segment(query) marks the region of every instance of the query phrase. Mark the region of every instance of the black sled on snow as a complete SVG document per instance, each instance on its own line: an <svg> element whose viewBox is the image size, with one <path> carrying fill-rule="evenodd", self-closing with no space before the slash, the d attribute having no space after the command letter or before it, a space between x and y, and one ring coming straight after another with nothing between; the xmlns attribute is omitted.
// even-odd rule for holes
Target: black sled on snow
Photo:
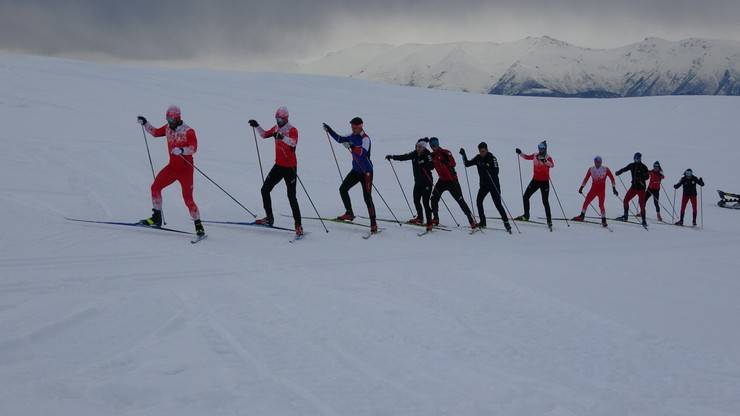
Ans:
<svg viewBox="0 0 740 416"><path fill-rule="evenodd" d="M720 201L716 204L720 207L725 208L736 209L740 209L740 195L738 194L729 193L718 190Z"/></svg>

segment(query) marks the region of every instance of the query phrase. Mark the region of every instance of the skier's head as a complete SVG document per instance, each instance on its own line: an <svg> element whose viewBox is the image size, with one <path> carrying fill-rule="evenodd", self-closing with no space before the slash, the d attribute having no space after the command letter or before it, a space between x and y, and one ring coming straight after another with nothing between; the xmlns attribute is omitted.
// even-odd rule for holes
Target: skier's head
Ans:
<svg viewBox="0 0 740 416"><path fill-rule="evenodd" d="M431 148L434 149L439 148L439 139L436 137L431 137L429 141L430 145Z"/></svg>
<svg viewBox="0 0 740 416"><path fill-rule="evenodd" d="M544 140L538 144L538 151L540 154L544 154L547 153L547 144L546 140Z"/></svg>
<svg viewBox="0 0 740 416"><path fill-rule="evenodd" d="M642 154L640 152L636 152L633 157L633 160L636 162L640 162L642 158Z"/></svg>
<svg viewBox="0 0 740 416"><path fill-rule="evenodd" d="M594 166L597 168L601 167L603 162L602 157L597 155L594 159Z"/></svg>
<svg viewBox="0 0 740 416"><path fill-rule="evenodd" d="M364 124L363 120L359 117L354 117L350 122L351 127L353 135L354 134L360 134L363 132L364 128L363 126Z"/></svg>
<svg viewBox="0 0 740 416"><path fill-rule="evenodd" d="M693 172L692 169L686 169L685 173L684 171L684 176L687 177L691 177L693 176Z"/></svg>
<svg viewBox="0 0 740 416"><path fill-rule="evenodd" d="M289 117L289 113L287 107L283 106L282 106L277 109L275 114L276 122L279 127L283 127L288 121Z"/></svg>
<svg viewBox="0 0 740 416"><path fill-rule="evenodd" d="M655 161L653 165L653 169L656 171L662 171L662 168L659 161Z"/></svg>
<svg viewBox="0 0 740 416"><path fill-rule="evenodd" d="M478 146L479 154L482 156L486 156L488 152L488 148L487 143L482 141L483 142L480 142Z"/></svg>
<svg viewBox="0 0 740 416"><path fill-rule="evenodd" d="M168 124L171 129L176 129L181 123L182 125L181 111L179 107L174 105L172 105L167 108L166 115L166 119Z"/></svg>
<svg viewBox="0 0 740 416"><path fill-rule="evenodd" d="M426 141L425 141L422 139L421 139L416 143L415 148L415 150L420 154L427 150Z"/></svg>

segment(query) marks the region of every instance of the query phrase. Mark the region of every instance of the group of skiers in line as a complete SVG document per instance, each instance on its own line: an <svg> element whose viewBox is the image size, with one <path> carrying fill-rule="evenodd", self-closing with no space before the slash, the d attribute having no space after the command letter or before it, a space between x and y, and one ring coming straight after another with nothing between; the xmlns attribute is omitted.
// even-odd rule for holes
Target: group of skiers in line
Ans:
<svg viewBox="0 0 740 416"><path fill-rule="evenodd" d="M478 145L478 154L469 160L464 149L460 149L465 168L476 166L479 176L480 184L476 200L479 222L474 216L465 200L457 174L455 157L450 151L440 146L439 138L424 138L417 140L414 150L408 153L386 156L387 160L408 161L412 163L414 180L413 199L417 215L407 223L426 226L429 231L439 224L439 203L443 194L449 192L461 208L473 230L487 226L483 201L490 195L507 231L511 234L511 225L502 201L498 162L484 141ZM166 112L166 124L158 128L152 126L144 116L138 116L138 121L151 136L167 138L169 162L156 176L151 186L152 216L140 222L143 226L162 227L162 190L176 181L180 183L184 201L194 222L196 234L202 237L205 233L198 208L193 198L194 155L197 150L197 138L194 130L183 122L180 107L170 106ZM296 150L298 139L298 130L290 124L288 108L280 107L275 114L276 124L265 131L255 119L249 120L249 124L262 139L273 139L275 146L275 163L265 178L261 191L266 217L256 220L257 225L271 226L275 223L271 200L271 191L281 181L286 182L287 194L294 221L296 235L303 236L302 219L296 195L298 181ZM378 233L376 214L372 196L373 184L372 142L364 129L363 119L356 117L350 121L351 134L339 135L327 124L322 125L328 136L348 149L352 158L352 169L345 177L339 189L345 212L335 220L351 222L356 218L348 191L360 183L370 222L371 233ZM636 152L633 162L617 171L616 176L630 171L632 179L631 186L623 199L624 215L617 220L628 221L629 205L634 196L638 197L642 224L646 226L645 207L648 198L653 197L659 221L662 221L659 202L661 183L664 177L660 164L656 160L651 171L641 161L642 155ZM553 158L548 154L547 142L542 140L536 153L526 154L517 148L516 153L521 159L533 161L533 177L523 194L524 214L513 219L519 221L530 221L530 198L539 190L541 194L548 226L552 230L552 216L549 203L550 171L555 166ZM580 213L574 220L584 221L587 207L598 197L602 225L607 226L605 205L606 179L610 179L614 195L618 195L614 176L609 168L604 166L600 156L594 158L594 166L589 168L579 190L580 194L590 178L592 183ZM704 186L703 178L696 178L690 168L673 188L684 187L680 219L675 225L683 225L686 206L690 201L693 209L693 225L697 225L697 185ZM436 171L438 179L434 184L432 171Z"/></svg>

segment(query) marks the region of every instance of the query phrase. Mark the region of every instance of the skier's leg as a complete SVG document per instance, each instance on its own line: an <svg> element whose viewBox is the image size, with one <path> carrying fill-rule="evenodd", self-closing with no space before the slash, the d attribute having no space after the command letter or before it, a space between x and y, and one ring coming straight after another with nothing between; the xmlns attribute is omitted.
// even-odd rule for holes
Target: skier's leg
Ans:
<svg viewBox="0 0 740 416"><path fill-rule="evenodd" d="M598 194L599 203L599 207L602 219L606 217L605 200L606 199L605 194L606 191L605 188L603 190L602 188Z"/></svg>
<svg viewBox="0 0 740 416"><path fill-rule="evenodd" d="M345 208L345 213L353 215L353 211L351 201L349 194L349 190L351 188L362 180L362 175L354 170L353 170L348 173L340 186L339 190L342 201Z"/></svg>
<svg viewBox="0 0 740 416"><path fill-rule="evenodd" d="M276 184L280 182L283 179L284 175L283 169L277 165L274 165L269 172L261 188L261 193L263 201L263 205L266 215L267 222L271 224L273 223L274 219L271 201L271 192Z"/></svg>
<svg viewBox="0 0 740 416"><path fill-rule="evenodd" d="M162 190L173 183L177 180L176 170L173 166L168 164L157 174L151 186L151 196L153 209L160 211L162 210L162 198L161 194Z"/></svg>
<svg viewBox="0 0 740 416"><path fill-rule="evenodd" d="M285 170L284 177L286 185L287 193L288 198L294 220L294 225L299 226L302 224L300 208L297 199L297 168L282 168Z"/></svg>
<svg viewBox="0 0 740 416"><path fill-rule="evenodd" d="M471 225L476 224L470 209L464 198L460 184L458 181L450 182L450 188L449 190L454 199L458 202L458 204L468 219Z"/></svg>
<svg viewBox="0 0 740 416"><path fill-rule="evenodd" d="M491 191L491 195L494 204L497 209L502 220L507 229L509 228L509 222L507 214L504 206L503 206L501 197L499 193L495 189ZM484 218L483 214L480 216Z"/></svg>
<svg viewBox="0 0 740 416"><path fill-rule="evenodd" d="M183 200L188 209L192 219L196 221L200 220L199 210L194 200L193 196L194 180L193 182L194 170L190 165L182 168L178 175L178 180L181 186Z"/></svg>
<svg viewBox="0 0 740 416"><path fill-rule="evenodd" d="M424 186L420 183L415 183L413 190L413 201L416 212L416 218L423 219L422 203Z"/></svg>
<svg viewBox="0 0 740 416"><path fill-rule="evenodd" d="M535 183L534 178L528 185L524 193L523 197L524 217L529 218L530 214L530 198L537 190L536 181Z"/></svg>
<svg viewBox="0 0 740 416"><path fill-rule="evenodd" d="M689 200L688 196L686 196L685 193L682 197L681 207L680 216L680 222L683 223L685 214L686 207Z"/></svg>
<svg viewBox="0 0 740 416"><path fill-rule="evenodd" d="M550 206L549 201L549 194L550 186L549 182L542 182L540 185L542 200L544 207L548 224L552 224L552 218Z"/></svg>
<svg viewBox="0 0 740 416"><path fill-rule="evenodd" d="M428 185L423 185L422 192L422 201L424 209L426 216L426 221L429 225L432 221L432 209L430 205L430 199L432 192L432 188L431 184L426 184Z"/></svg>
<svg viewBox="0 0 740 416"><path fill-rule="evenodd" d="M689 198L689 200L692 206L692 224L696 226L697 214L697 197L698 196L694 195Z"/></svg>
<svg viewBox="0 0 740 416"><path fill-rule="evenodd" d="M640 209L640 215L643 223L647 222L646 221L646 192L645 190L642 190L638 191L638 202Z"/></svg>
<svg viewBox="0 0 740 416"><path fill-rule="evenodd" d="M438 213L439 209L439 203L443 191L441 187L442 182L438 181L434 187L432 191L430 200L433 217L434 220L439 220L439 215Z"/></svg>
<svg viewBox="0 0 740 416"><path fill-rule="evenodd" d="M589 205L599 194L597 192L594 186L592 186L585 198L584 202L582 206L581 215L585 215L586 212Z"/></svg>
<svg viewBox="0 0 740 416"><path fill-rule="evenodd" d="M367 208L369 217L372 225L376 225L376 213L372 197L373 172L366 172L363 177L363 195Z"/></svg>
<svg viewBox="0 0 740 416"><path fill-rule="evenodd" d="M479 221L479 225L486 228L487 224L484 207L484 201L487 195L490 191L481 187L480 187L477 194L476 199L476 204L478 211Z"/></svg>
<svg viewBox="0 0 740 416"><path fill-rule="evenodd" d="M630 202L637 194L637 190L633 189L635 188L630 188L626 194L623 201L624 216L625 218L629 218L629 206Z"/></svg>

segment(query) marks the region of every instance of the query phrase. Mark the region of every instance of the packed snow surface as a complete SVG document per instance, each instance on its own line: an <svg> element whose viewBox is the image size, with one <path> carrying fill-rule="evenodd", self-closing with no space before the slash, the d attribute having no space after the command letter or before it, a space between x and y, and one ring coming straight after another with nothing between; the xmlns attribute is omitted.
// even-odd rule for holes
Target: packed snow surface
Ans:
<svg viewBox="0 0 740 416"><path fill-rule="evenodd" d="M110 66L45 58L0 55L0 213L0 415L585 415L740 415L740 280L740 213L715 206L717 189L740 192L738 136L740 99L732 97L676 97L604 100L569 100L478 95L398 87L345 78ZM660 159L667 176L661 202L670 208L674 184L686 167L705 179L703 231L656 224L652 202L647 203L651 228L612 223L613 233L594 225L556 223L553 234L541 226L520 224L521 234L508 235L497 229L471 235L461 228L417 238L418 228L383 223L385 231L365 242L361 227L330 223L328 235L316 221L304 221L308 237L291 245L291 232L207 225L208 240L192 246L187 236L142 229L70 223L64 217L132 221L149 216L151 174L137 114L163 124L167 105L182 106L185 121L199 133L198 166L250 209L262 215L259 172L249 117L271 126L276 107L287 104L299 133L299 172L322 216L335 216L343 212L338 194L339 179L321 122L346 132L350 118L360 114L373 141L376 184L396 214L404 220L411 216L384 154L410 151L418 137L437 136L454 154L463 145L471 155L483 139L500 161L503 195L514 216L522 210L515 146L531 152L546 137L556 164L551 176L568 217L578 214L582 200L577 188L596 153L615 171L641 151L647 164ZM252 218L200 175L194 192L204 219L248 221ZM189 231L193 228L176 185L164 192L167 225ZM167 161L164 141L148 138L156 168ZM282 183L272 192L276 213L290 213ZM411 166L395 164L407 194L412 189ZM271 166L273 144L268 139L259 144L266 170ZM343 174L350 170L350 159L343 147L334 145ZM352 191L356 213L366 213L358 187ZM608 196L609 216L620 214L619 201ZM299 190L303 215L313 214L306 196ZM543 213L538 194L532 200L534 217ZM379 217L391 216L376 193ZM459 222L463 216L448 195L447 201ZM532 164L521 163L526 186ZM455 227L451 217L442 209L442 223ZM278 225L292 227L291 219L278 216ZM471 185L477 190L477 172L469 170ZM553 214L563 216L553 193ZM486 214L496 215L489 199ZM459 169L466 196L465 173Z"/></svg>

